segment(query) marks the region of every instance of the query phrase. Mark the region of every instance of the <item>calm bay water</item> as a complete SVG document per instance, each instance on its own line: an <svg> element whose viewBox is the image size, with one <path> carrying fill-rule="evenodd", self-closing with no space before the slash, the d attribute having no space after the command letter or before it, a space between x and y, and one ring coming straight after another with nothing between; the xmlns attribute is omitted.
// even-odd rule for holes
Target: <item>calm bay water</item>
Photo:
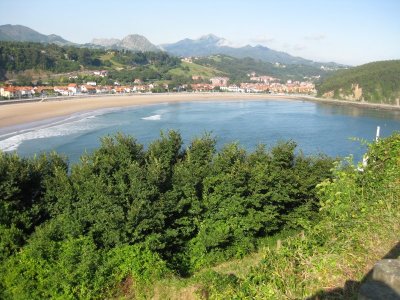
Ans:
<svg viewBox="0 0 400 300"><path fill-rule="evenodd" d="M83 113L45 123L37 124L33 127L6 133L0 131L0 149L7 151L17 151L20 155L29 156L39 152L55 150L68 156L71 162L76 162L84 151L90 152L100 145L99 137L120 132L132 135L141 143L147 145L152 141L159 137L161 130L177 129L187 145L192 138L209 131L217 138L218 147L231 142L238 142L248 150L252 150L260 143L272 146L279 140L293 140L297 142L298 148L307 154L325 153L331 156L346 156L353 154L358 161L366 150L359 143L350 139L355 137L371 141L375 138L376 127L381 126L381 136L388 136L394 131L400 131L400 111L384 111L355 107L299 101L251 101L171 103L148 106L96 111Z"/></svg>

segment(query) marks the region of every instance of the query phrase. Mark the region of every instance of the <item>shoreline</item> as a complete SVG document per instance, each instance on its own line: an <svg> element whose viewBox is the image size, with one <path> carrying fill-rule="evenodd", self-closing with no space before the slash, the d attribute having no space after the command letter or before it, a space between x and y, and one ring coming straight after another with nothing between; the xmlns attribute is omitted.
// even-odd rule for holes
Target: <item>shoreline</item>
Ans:
<svg viewBox="0 0 400 300"><path fill-rule="evenodd" d="M281 100L308 101L318 103L326 103L338 105L347 105L373 109L394 110L400 110L400 106L387 105L362 102L354 102L342 100L326 99L302 95L283 95L228 93L173 93L169 94L144 94L122 95L112 95L104 96L67 98L36 102L27 102L0 105L0 129L4 129L10 127L18 127L21 125L43 121L50 119L65 117L76 113L93 111L98 109L117 108L152 105L156 104L180 102L214 101L247 100Z"/></svg>

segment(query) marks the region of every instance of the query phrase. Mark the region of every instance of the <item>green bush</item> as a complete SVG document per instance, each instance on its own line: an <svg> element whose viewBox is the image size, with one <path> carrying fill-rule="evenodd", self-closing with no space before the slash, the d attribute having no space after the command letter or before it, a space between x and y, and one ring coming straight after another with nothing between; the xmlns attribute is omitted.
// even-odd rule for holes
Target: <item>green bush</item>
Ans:
<svg viewBox="0 0 400 300"><path fill-rule="evenodd" d="M351 162L337 163L333 171L333 177L323 181L317 186L319 202L318 220L305 228L304 234L283 239L281 248L268 247L263 250L264 258L238 285L228 285L222 289L209 289L212 293L211 298L222 299L227 298L250 299L298 299L313 298L330 299L357 298L357 284L365 275L367 264L372 266L375 259L380 259L398 240L400 209L400 134L395 132L392 136L369 145L368 156L368 164L361 173ZM354 289L346 289L346 286L335 286L335 284L343 284L354 281ZM379 249L383 243L387 248ZM373 256L372 262L368 260Z"/></svg>
<svg viewBox="0 0 400 300"><path fill-rule="evenodd" d="M168 274L190 275L195 270L234 257L239 258L256 249L264 238L288 229L306 228L317 219L318 209L316 185L331 176L332 159L322 156L308 157L295 153L296 144L292 141L279 143L270 149L260 146L254 153L249 153L236 144L230 144L217 151L215 139L208 134L193 140L184 150L179 132L171 131L163 134L146 149L133 138L120 134L103 138L100 147L91 154L82 155L80 162L68 169L66 160L54 154L31 158L21 158L14 154L0 153L0 208L1 258L0 291L2 298L40 299L45 298L88 299L109 297L124 282L134 281L134 288L141 289ZM231 278L222 278L234 286L236 281Z"/></svg>

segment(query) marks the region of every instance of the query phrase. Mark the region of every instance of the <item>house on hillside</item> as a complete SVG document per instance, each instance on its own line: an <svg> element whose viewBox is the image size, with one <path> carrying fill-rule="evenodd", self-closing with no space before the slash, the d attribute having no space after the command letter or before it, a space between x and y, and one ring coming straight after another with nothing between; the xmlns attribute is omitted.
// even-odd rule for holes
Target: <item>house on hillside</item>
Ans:
<svg viewBox="0 0 400 300"><path fill-rule="evenodd" d="M193 75L192 78L192 80L196 81L199 80L203 80L203 77L199 75Z"/></svg>
<svg viewBox="0 0 400 300"><path fill-rule="evenodd" d="M96 76L104 77L108 76L108 71L104 70L99 71L97 70L92 72L94 73L93 74Z"/></svg>
<svg viewBox="0 0 400 300"><path fill-rule="evenodd" d="M227 86L229 79L228 77L212 77L214 78L210 78L210 81L213 86Z"/></svg>
<svg viewBox="0 0 400 300"><path fill-rule="evenodd" d="M278 81L278 79L270 76L254 76L249 78L251 79L249 80L260 82L267 84L271 83L269 82L273 82Z"/></svg>

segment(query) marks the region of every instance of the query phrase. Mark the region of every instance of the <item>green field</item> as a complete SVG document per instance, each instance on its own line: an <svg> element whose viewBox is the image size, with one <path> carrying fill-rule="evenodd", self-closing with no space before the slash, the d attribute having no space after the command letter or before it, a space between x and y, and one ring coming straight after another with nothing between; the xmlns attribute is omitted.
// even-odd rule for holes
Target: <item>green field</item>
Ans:
<svg viewBox="0 0 400 300"><path fill-rule="evenodd" d="M226 74L216 69L204 66L199 65L194 63L182 62L180 67L175 68L170 70L169 73L170 75L179 76L200 76L206 78L210 78L216 76L226 76Z"/></svg>

